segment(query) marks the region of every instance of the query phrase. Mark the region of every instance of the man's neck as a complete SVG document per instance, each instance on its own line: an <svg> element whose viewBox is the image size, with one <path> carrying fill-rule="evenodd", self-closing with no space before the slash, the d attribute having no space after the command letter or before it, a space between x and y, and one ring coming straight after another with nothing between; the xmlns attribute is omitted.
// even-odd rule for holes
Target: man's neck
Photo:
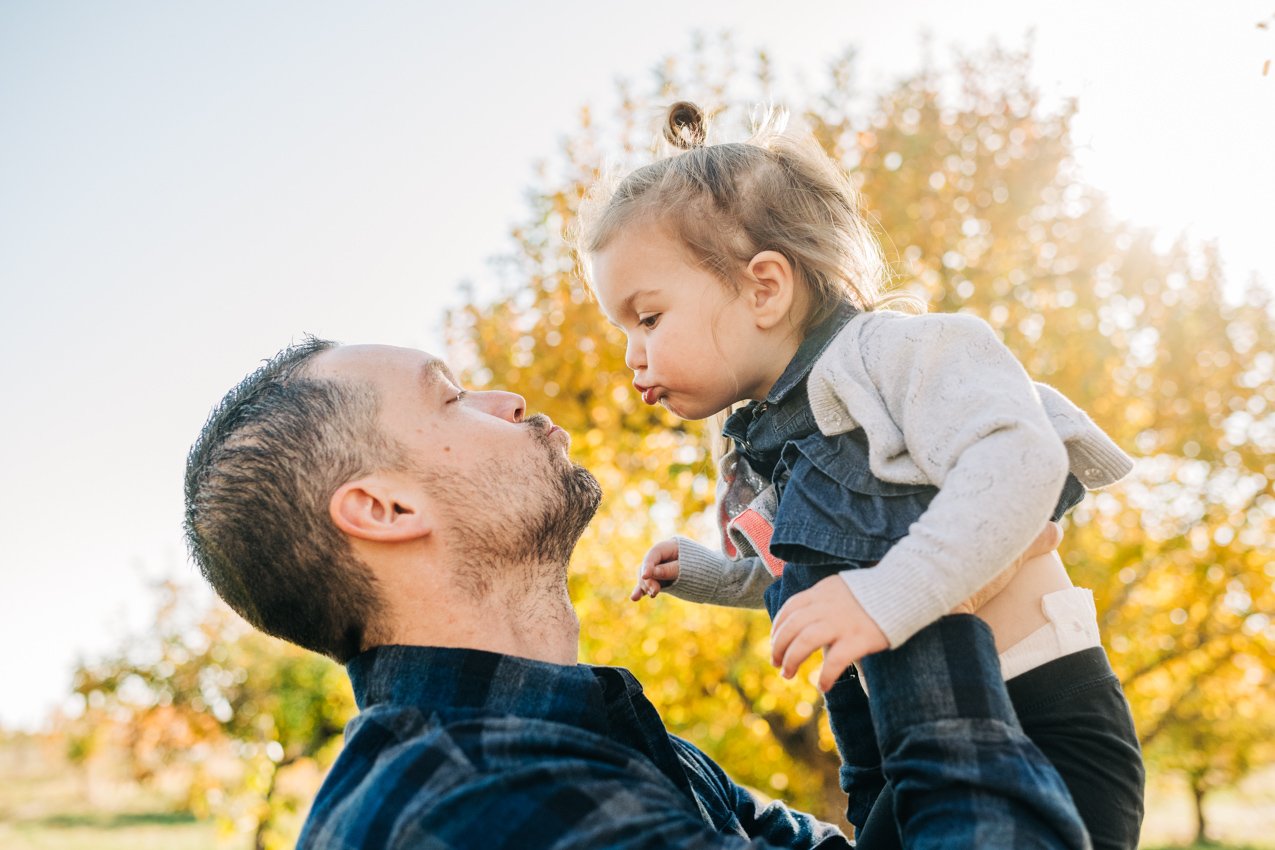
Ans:
<svg viewBox="0 0 1275 850"><path fill-rule="evenodd" d="M437 599L428 605L414 608L431 612L426 618L405 618L388 636L387 643L476 649L563 665L575 665L578 659L579 622L566 590L565 581L515 589L493 587L476 599L464 598L458 593L441 605Z"/></svg>

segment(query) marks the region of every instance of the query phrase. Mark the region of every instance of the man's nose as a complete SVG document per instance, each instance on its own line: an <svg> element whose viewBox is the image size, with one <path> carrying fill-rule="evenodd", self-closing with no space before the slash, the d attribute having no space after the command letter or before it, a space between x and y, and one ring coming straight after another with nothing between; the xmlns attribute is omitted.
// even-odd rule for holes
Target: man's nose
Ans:
<svg viewBox="0 0 1275 850"><path fill-rule="evenodd" d="M511 422L521 422L524 418L526 407L525 399L518 394L505 391L482 391L470 393L475 405L488 414L499 417Z"/></svg>

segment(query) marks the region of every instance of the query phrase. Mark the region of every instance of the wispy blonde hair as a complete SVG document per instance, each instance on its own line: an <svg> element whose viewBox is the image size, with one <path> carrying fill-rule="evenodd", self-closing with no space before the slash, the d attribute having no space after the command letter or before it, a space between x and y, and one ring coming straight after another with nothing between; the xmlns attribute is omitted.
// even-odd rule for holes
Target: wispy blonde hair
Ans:
<svg viewBox="0 0 1275 850"><path fill-rule="evenodd" d="M663 137L681 152L633 171L616 184L599 183L581 208L577 246L584 259L603 250L623 231L636 225L656 223L685 245L694 261L737 290L740 273L755 254L769 249L783 254L806 289L806 313L796 323L803 334L845 303L864 311L886 306L918 313L919 299L907 292L885 293L887 274L881 250L859 208L858 194L846 176L811 136L784 133L788 115L781 110L768 110L756 121L752 136L744 142L707 145L708 129L704 112L694 104L679 101L667 110Z"/></svg>

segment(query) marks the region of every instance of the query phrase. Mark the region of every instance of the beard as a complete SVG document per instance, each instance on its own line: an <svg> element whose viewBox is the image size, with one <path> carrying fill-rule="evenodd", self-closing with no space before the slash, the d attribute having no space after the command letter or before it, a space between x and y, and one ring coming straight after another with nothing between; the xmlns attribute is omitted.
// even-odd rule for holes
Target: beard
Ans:
<svg viewBox="0 0 1275 850"><path fill-rule="evenodd" d="M526 551L539 561L554 563L565 567L580 540L602 501L602 486L589 470L566 459L566 455L554 455L559 451L546 432L537 432L537 440L551 458L562 457L556 484L548 489L548 497L539 516L524 526L521 536Z"/></svg>
<svg viewBox="0 0 1275 850"><path fill-rule="evenodd" d="M602 491L597 479L585 468L570 461L548 433L548 419L537 415L523 423L533 429L535 449L522 459L490 464L464 475L455 472L427 475L428 483L453 508L445 525L449 538L459 542L455 572L458 581L476 597L487 595L500 573L508 568L525 570L519 583L527 590L565 581L566 568L575 547L601 503Z"/></svg>

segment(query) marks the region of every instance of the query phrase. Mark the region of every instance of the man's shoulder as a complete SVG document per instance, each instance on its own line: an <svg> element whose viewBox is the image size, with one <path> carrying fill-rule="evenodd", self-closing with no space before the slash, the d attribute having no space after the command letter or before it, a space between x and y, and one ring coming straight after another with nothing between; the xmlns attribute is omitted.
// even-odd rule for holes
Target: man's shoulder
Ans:
<svg viewBox="0 0 1275 850"><path fill-rule="evenodd" d="M532 839L549 823L557 832L568 832L602 812L613 810L654 766L598 734L552 722L511 716L427 717L417 711L372 711L356 719L347 735L347 742L313 804L299 847L466 847L475 834L488 834L492 846L500 846L499 835L522 836L526 847L540 846Z"/></svg>
<svg viewBox="0 0 1275 850"><path fill-rule="evenodd" d="M402 812L443 796L448 788L471 781L479 770L443 721L416 711L378 708L358 715L347 728L345 744L312 804L298 847L388 847Z"/></svg>

